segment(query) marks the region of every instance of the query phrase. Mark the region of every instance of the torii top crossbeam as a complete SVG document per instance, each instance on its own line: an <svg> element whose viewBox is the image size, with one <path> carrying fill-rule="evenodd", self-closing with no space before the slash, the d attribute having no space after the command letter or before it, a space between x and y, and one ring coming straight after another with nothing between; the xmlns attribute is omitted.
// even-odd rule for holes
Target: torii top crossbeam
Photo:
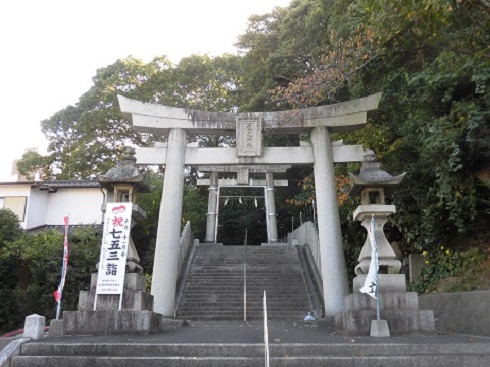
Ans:
<svg viewBox="0 0 490 367"><path fill-rule="evenodd" d="M236 131L237 118L246 120L250 119L254 120L260 118L263 132L274 134L303 134L315 127L322 126L328 127L332 133L346 133L364 127L368 111L377 109L382 93L377 93L366 97L338 104L294 110L271 112L250 112L246 113L214 112L185 109L141 102L118 95L118 99L121 111L126 117L132 118L136 131L144 133L151 133L160 135L168 133L169 129L176 128L181 128L186 130L188 134L208 135L212 134L227 135L234 135Z"/></svg>

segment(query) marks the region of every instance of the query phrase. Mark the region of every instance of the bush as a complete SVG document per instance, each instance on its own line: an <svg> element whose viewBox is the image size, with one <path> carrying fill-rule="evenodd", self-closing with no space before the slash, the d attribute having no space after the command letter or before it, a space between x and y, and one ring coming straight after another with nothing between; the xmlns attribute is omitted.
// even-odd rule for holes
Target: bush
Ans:
<svg viewBox="0 0 490 367"><path fill-rule="evenodd" d="M0 209L0 251L4 245L4 244L18 239L22 236L23 232L19 224L19 219L16 214L15 214L9 209Z"/></svg>
<svg viewBox="0 0 490 367"><path fill-rule="evenodd" d="M432 252L424 251L425 262L428 266L424 268L420 277L409 286L410 290L422 293L432 290L438 282L442 279L459 275L483 261L485 257L483 253L476 246L465 251L456 252L441 245L438 249ZM457 288L452 291L469 291L469 288Z"/></svg>
<svg viewBox="0 0 490 367"><path fill-rule="evenodd" d="M45 316L48 320L55 317L56 307L53 292L57 289L61 275L61 263L63 251L63 234L55 229L38 233L25 235L15 241L6 244L0 253L0 274L2 281L0 288L0 296L7 296L0 298L0 333L22 325L25 316L35 313ZM89 290L90 280L90 274L95 270L95 266L99 259L100 237L96 230L88 228L74 230L69 236L69 265L63 295L62 310L76 310L80 290Z"/></svg>

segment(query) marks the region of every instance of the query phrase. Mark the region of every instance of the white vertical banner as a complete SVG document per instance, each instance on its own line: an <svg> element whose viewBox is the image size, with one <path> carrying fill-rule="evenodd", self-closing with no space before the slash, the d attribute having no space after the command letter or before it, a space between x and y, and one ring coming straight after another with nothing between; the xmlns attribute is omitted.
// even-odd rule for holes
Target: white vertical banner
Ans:
<svg viewBox="0 0 490 367"><path fill-rule="evenodd" d="M369 270L364 285L360 290L361 293L365 293L374 298L377 299L377 287L378 281L377 276L379 264L378 261L376 243L374 231L375 231L374 216L373 214L368 232L371 245L372 249L371 256L371 260Z"/></svg>
<svg viewBox="0 0 490 367"><path fill-rule="evenodd" d="M98 273L96 290L96 294L122 294L124 281L127 253L129 249L130 232L131 226L132 203L120 203L108 203L106 206L106 212L104 222L102 243Z"/></svg>

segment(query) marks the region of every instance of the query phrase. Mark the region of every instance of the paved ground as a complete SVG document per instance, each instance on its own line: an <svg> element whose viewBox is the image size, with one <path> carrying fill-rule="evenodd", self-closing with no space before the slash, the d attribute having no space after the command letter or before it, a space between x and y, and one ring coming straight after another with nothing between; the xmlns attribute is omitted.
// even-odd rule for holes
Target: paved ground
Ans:
<svg viewBox="0 0 490 367"><path fill-rule="evenodd" d="M148 335L88 336L66 336L62 338L44 338L42 342L85 343L159 343L173 344L182 343L225 343L229 344L252 343L263 343L263 323L258 321L249 322L211 321L197 321L180 328L168 329L164 332ZM394 336L387 338L359 337L337 335L332 328L316 327L303 323L296 323L288 321L270 321L269 326L269 337L270 343L303 343L312 344L335 343L361 343L369 344L390 343L394 344L419 343L431 343L488 342L490 347L490 337L482 337L452 334L425 336L418 335Z"/></svg>

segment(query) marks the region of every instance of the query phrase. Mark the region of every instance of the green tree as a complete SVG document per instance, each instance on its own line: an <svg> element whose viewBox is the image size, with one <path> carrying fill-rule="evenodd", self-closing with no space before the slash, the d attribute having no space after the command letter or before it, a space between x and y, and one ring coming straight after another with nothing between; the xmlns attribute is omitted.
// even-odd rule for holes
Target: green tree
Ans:
<svg viewBox="0 0 490 367"><path fill-rule="evenodd" d="M488 169L490 132L489 127L489 111L490 51L487 30L490 26L489 8L486 2L434 0L417 2L373 0L337 0L333 5L332 21L329 26L330 40L320 63L311 71L284 87L276 89L276 101L300 107L325 103L325 101L363 96L376 91L384 91L379 112L373 114L367 129L346 136L345 141L377 145L376 151L386 162L386 168L394 173L408 172L406 179L393 198L399 210L394 218L395 230L401 231L407 250L433 249L443 244L452 247L471 246L474 238L483 231L489 218L488 188L479 178L479 173ZM372 139L372 136L383 136L384 140Z"/></svg>
<svg viewBox="0 0 490 367"><path fill-rule="evenodd" d="M21 238L7 244L0 252L2 279L0 286L0 294L7 297L2 297L0 303L0 331L7 331L14 327L20 327L21 323L27 315L35 313L43 315L49 319L55 317L56 304L52 292L57 289L61 274L61 262L63 250L63 233L54 230L25 235ZM78 229L69 235L69 245L70 257L65 286L63 292L63 310L77 310L79 291L89 289L90 274L95 271L95 266L98 261L100 253L100 236L94 229L87 229ZM3 264L8 264L5 269Z"/></svg>
<svg viewBox="0 0 490 367"><path fill-rule="evenodd" d="M20 319L16 315L17 306L13 292L17 282L17 277L19 273L19 259L15 256L9 256L3 259L2 255L11 242L17 241L23 236L23 232L20 226L18 217L9 209L0 209L0 296L0 335L17 326Z"/></svg>
<svg viewBox="0 0 490 367"><path fill-rule="evenodd" d="M272 12L261 15L250 16L246 32L238 38L236 45L243 56L242 60L244 92L241 108L242 111L260 111L275 110L282 108L271 102L270 90L278 86L285 86L300 74L310 70L320 57L323 48L328 40L325 35L329 20L329 1L319 0L295 0L286 8L275 7Z"/></svg>
<svg viewBox="0 0 490 367"><path fill-rule="evenodd" d="M16 214L9 209L2 208L0 211L0 251L8 243L14 241L18 239L22 236L23 232L21 227L19 223L19 219Z"/></svg>

